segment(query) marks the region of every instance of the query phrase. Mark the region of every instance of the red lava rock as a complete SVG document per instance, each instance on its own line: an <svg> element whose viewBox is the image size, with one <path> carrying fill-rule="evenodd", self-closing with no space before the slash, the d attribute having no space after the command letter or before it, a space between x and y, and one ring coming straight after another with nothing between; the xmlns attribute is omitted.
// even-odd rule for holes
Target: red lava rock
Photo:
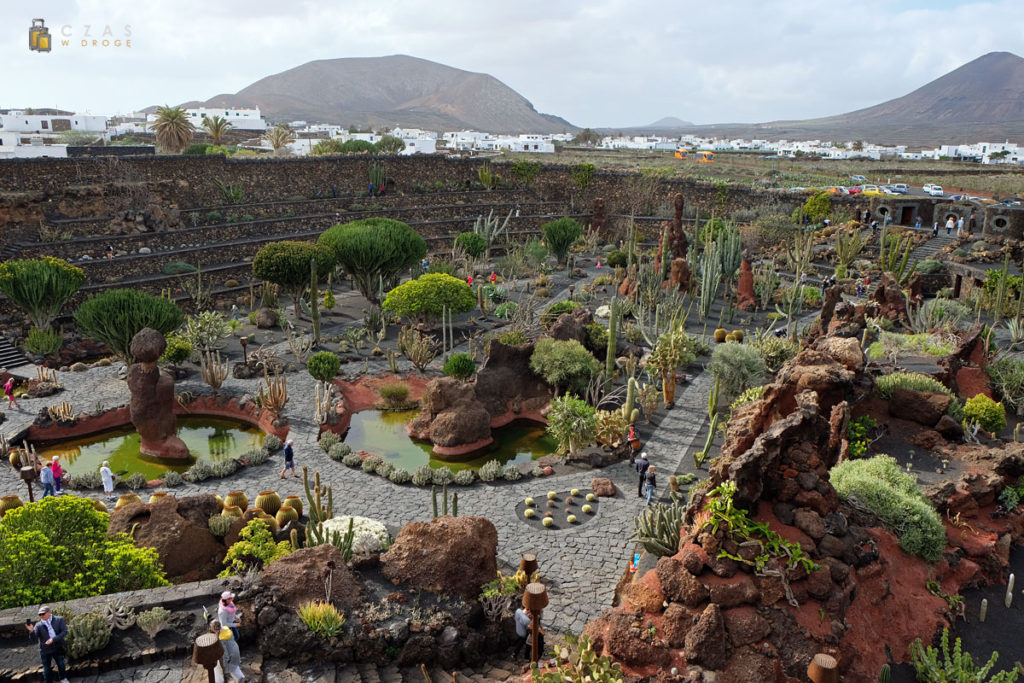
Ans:
<svg viewBox="0 0 1024 683"><path fill-rule="evenodd" d="M811 596L820 600L828 597L834 589L831 577L831 572L830 568L824 566L810 573L806 582L806 587L807 591Z"/></svg>
<svg viewBox="0 0 1024 683"><path fill-rule="evenodd" d="M933 450L939 443L944 442L942 435L938 432L932 429L928 429L920 432L912 439L912 444L927 451Z"/></svg>
<svg viewBox="0 0 1024 683"><path fill-rule="evenodd" d="M963 549L966 555L977 558L986 557L995 551L998 538L996 533L988 533L975 529L953 526L946 523L945 527L947 543L951 546Z"/></svg>
<svg viewBox="0 0 1024 683"><path fill-rule="evenodd" d="M830 504L822 494L816 490L812 491L806 491L802 490L794 496L794 501L797 506L810 508L821 515L825 515L836 507L834 503Z"/></svg>
<svg viewBox="0 0 1024 683"><path fill-rule="evenodd" d="M542 471L545 476L549 476L554 474L554 470L552 466L545 466Z"/></svg>
<svg viewBox="0 0 1024 683"><path fill-rule="evenodd" d="M613 497L617 491L615 485L609 478L596 478L591 481L591 488L594 494L599 497Z"/></svg>
<svg viewBox="0 0 1024 683"><path fill-rule="evenodd" d="M963 367L956 373L956 384L959 391L959 395L964 399L968 399L982 393L992 399L992 393L988 384L989 378L982 368L978 367Z"/></svg>
<svg viewBox="0 0 1024 683"><path fill-rule="evenodd" d="M685 637L694 624L696 614L679 603L671 603L662 616L662 636L670 648L682 648L685 644Z"/></svg>
<svg viewBox="0 0 1024 683"><path fill-rule="evenodd" d="M720 609L717 604L710 604L703 611L698 621L686 635L684 655L688 663L695 663L710 669L718 669L724 666L728 660L730 650Z"/></svg>
<svg viewBox="0 0 1024 683"><path fill-rule="evenodd" d="M950 415L943 415L936 424L934 428L938 432L947 440L956 441L960 440L963 436L963 431L962 424L958 422Z"/></svg>
<svg viewBox="0 0 1024 683"><path fill-rule="evenodd" d="M259 575L260 584L270 592L283 604L296 608L307 601L316 599L323 600L325 587L323 580L331 563L333 563L330 600L347 612L358 609L361 603L362 583L359 575L347 566L339 550L330 544L326 543L296 550L265 567Z"/></svg>
<svg viewBox="0 0 1024 683"><path fill-rule="evenodd" d="M716 683L746 683L779 681L781 672L777 670L776 661L749 649L745 649L734 654L724 669L718 672L715 679Z"/></svg>
<svg viewBox="0 0 1024 683"><path fill-rule="evenodd" d="M663 593L670 602L679 602L691 607L699 605L707 601L709 594L707 587L686 570L682 562L674 558L664 557L658 561L655 571Z"/></svg>
<svg viewBox="0 0 1024 683"><path fill-rule="evenodd" d="M639 581L629 584L626 590L626 600L636 609L638 609L645 613L660 613L663 607L664 597L660 588L655 581Z"/></svg>
<svg viewBox="0 0 1024 683"><path fill-rule="evenodd" d="M757 300L754 291L754 279L750 262L746 259L742 260L736 293L737 297L737 306L740 310L747 311L752 311L756 308Z"/></svg>
<svg viewBox="0 0 1024 683"><path fill-rule="evenodd" d="M722 614L726 630L729 634L732 643L736 648L765 639L770 635L772 630L770 622L762 616L752 607L737 607L739 608L725 610Z"/></svg>
<svg viewBox="0 0 1024 683"><path fill-rule="evenodd" d="M941 392L918 391L897 387L894 391L889 404L890 414L895 417L911 421L929 427L935 425L948 408L952 400L950 396Z"/></svg>
<svg viewBox="0 0 1024 683"><path fill-rule="evenodd" d="M825 536L825 531L824 524L820 515L813 510L806 508L798 508L794 514L794 525L813 539L818 540Z"/></svg>
<svg viewBox="0 0 1024 683"><path fill-rule="evenodd" d="M628 665L640 666L655 665L666 666L672 657L666 648L656 646L649 642L638 637L634 628L635 621L630 615L623 613L613 613L607 616L608 625L604 640L607 651L620 661Z"/></svg>
<svg viewBox="0 0 1024 683"><path fill-rule="evenodd" d="M745 574L739 574L731 578L725 579L712 576L704 576L701 580L708 588L711 602L725 608L734 607L744 604L756 604L760 599L760 594L751 577Z"/></svg>
<svg viewBox="0 0 1024 683"><path fill-rule="evenodd" d="M703 547L694 543L687 543L681 550L679 554L680 559L687 571L695 576L699 576L708 562L708 556Z"/></svg>

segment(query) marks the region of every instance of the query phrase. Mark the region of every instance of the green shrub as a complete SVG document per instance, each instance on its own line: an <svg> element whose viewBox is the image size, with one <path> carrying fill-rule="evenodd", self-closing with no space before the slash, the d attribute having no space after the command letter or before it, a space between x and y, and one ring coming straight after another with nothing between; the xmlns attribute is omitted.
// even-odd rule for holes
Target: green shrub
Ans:
<svg viewBox="0 0 1024 683"><path fill-rule="evenodd" d="M1005 409L1002 403L995 401L984 394L980 393L966 401L963 410L966 421L972 424L976 423L984 430L995 435L1006 427Z"/></svg>
<svg viewBox="0 0 1024 683"><path fill-rule="evenodd" d="M736 343L717 344L712 353L710 368L712 374L720 383L721 390L726 398L732 398L741 394L744 390L763 384L766 378L767 370L765 362L758 351L753 346Z"/></svg>
<svg viewBox="0 0 1024 683"><path fill-rule="evenodd" d="M901 388L915 391L943 393L951 397L952 401L946 412L959 421L963 418L963 408L956 396L950 389L933 378L919 373L898 372L876 378L876 384L880 397L891 400L895 388Z"/></svg>
<svg viewBox="0 0 1024 683"><path fill-rule="evenodd" d="M389 291L382 305L382 309L424 322L435 320L441 316L444 307L453 314L457 314L473 310L476 306L477 301L472 289L465 281L447 274L425 274L414 280L409 281Z"/></svg>
<svg viewBox="0 0 1024 683"><path fill-rule="evenodd" d="M161 272L166 275L179 275L195 273L197 269L196 267L188 263L181 261L173 261L163 264ZM217 213L217 220L220 220L220 215ZM212 215L217 212L211 212Z"/></svg>
<svg viewBox="0 0 1024 683"><path fill-rule="evenodd" d="M497 479L502 474L502 467L498 460L490 460L479 468L478 472L482 481L491 482Z"/></svg>
<svg viewBox="0 0 1024 683"><path fill-rule="evenodd" d="M444 365L443 370L444 374L455 379L462 381L468 380L476 372L476 366L475 362L470 354L462 352L458 352L451 355L447 362Z"/></svg>
<svg viewBox="0 0 1024 683"><path fill-rule="evenodd" d="M504 302L508 297L508 291L506 287L494 284L486 284L481 289L483 296L492 302Z"/></svg>
<svg viewBox="0 0 1024 683"><path fill-rule="evenodd" d="M526 335L520 330L510 330L499 335L498 340L505 345L516 346L527 342Z"/></svg>
<svg viewBox="0 0 1024 683"><path fill-rule="evenodd" d="M585 330L585 347L593 353L604 352L608 349L608 337L609 333L607 329L599 323L595 322L586 325Z"/></svg>
<svg viewBox="0 0 1024 683"><path fill-rule="evenodd" d="M932 326L944 324L954 328L959 327L961 323L971 318L973 314L969 308L958 301L942 298L928 299L921 307L921 316Z"/></svg>
<svg viewBox="0 0 1024 683"><path fill-rule="evenodd" d="M412 483L417 486L425 486L430 485L433 481L433 469L428 465L422 465L416 469L411 478Z"/></svg>
<svg viewBox="0 0 1024 683"><path fill-rule="evenodd" d="M373 469L374 473L384 478L389 478L390 474L395 468L393 464L385 460L381 460Z"/></svg>
<svg viewBox="0 0 1024 683"><path fill-rule="evenodd" d="M334 638L342 632L345 621L345 617L333 604L319 601L310 601L301 605L298 610L299 617L302 621L313 633L322 638Z"/></svg>
<svg viewBox="0 0 1024 683"><path fill-rule="evenodd" d="M167 346L164 352L160 357L160 361L173 365L177 365L186 361L191 357L193 350L193 346L191 342L176 334L172 334L167 337Z"/></svg>
<svg viewBox="0 0 1024 683"><path fill-rule="evenodd" d="M583 391L594 376L601 372L601 365L590 352L575 340L561 341L545 337L537 342L530 360L531 369L557 390L574 391Z"/></svg>
<svg viewBox="0 0 1024 683"><path fill-rule="evenodd" d="M548 416L549 422L547 430L558 442L560 452L571 453L593 442L597 431L597 420L594 408L584 401L573 396L560 396L552 401L551 411Z"/></svg>
<svg viewBox="0 0 1024 683"><path fill-rule="evenodd" d="M104 343L119 357L129 363L135 360L130 351L131 339L145 327L152 328L165 335L180 327L184 321L184 315L177 305L166 299L132 289L114 289L91 296L74 312L74 319L83 335Z"/></svg>
<svg viewBox="0 0 1024 683"><path fill-rule="evenodd" d="M322 433L319 438L318 444L325 453L329 453L332 447L341 442L341 437L333 431L327 430Z"/></svg>
<svg viewBox="0 0 1024 683"><path fill-rule="evenodd" d="M392 483L399 484L403 484L409 482L413 476L405 469L395 468L388 477Z"/></svg>
<svg viewBox="0 0 1024 683"><path fill-rule="evenodd" d="M362 461L362 457L360 454L352 452L342 458L342 463L347 466L353 468L361 466Z"/></svg>
<svg viewBox="0 0 1024 683"><path fill-rule="evenodd" d="M761 357L768 372L775 373L779 371L784 364L796 356L799 352L800 348L799 344L787 338L782 338L769 334L765 334L751 344Z"/></svg>
<svg viewBox="0 0 1024 683"><path fill-rule="evenodd" d="M44 331L32 325L24 342L24 347L27 352L34 355L48 356L56 353L61 349L63 342L63 336L61 332L48 329Z"/></svg>
<svg viewBox="0 0 1024 683"><path fill-rule="evenodd" d="M205 461L198 461L186 470L186 472L182 475L185 480L191 483L199 483L214 476L214 474L210 466Z"/></svg>
<svg viewBox="0 0 1024 683"><path fill-rule="evenodd" d="M240 456L237 460L241 463L242 461L247 466L257 466L266 463L270 457L270 452L265 446L260 448L247 451Z"/></svg>
<svg viewBox="0 0 1024 683"><path fill-rule="evenodd" d="M264 439L262 444L265 449L272 453L282 449L283 443L280 438L273 434L268 434Z"/></svg>
<svg viewBox="0 0 1024 683"><path fill-rule="evenodd" d="M483 255L487 248L487 243L484 237L473 232L463 232L456 237L454 244L455 248L462 250L468 255L473 258L478 258Z"/></svg>
<svg viewBox="0 0 1024 683"><path fill-rule="evenodd" d="M474 484L476 480L476 475L472 469L463 469L455 473L454 478L454 483L461 486L466 486Z"/></svg>
<svg viewBox="0 0 1024 683"><path fill-rule="evenodd" d="M1024 361L1010 356L1002 356L985 366L985 370L990 378L990 384L998 397L1012 408L1019 410L1024 403Z"/></svg>
<svg viewBox="0 0 1024 683"><path fill-rule="evenodd" d="M502 474L504 479L508 481L516 481L522 478L522 474L517 465L513 463L508 463L505 467Z"/></svg>
<svg viewBox="0 0 1024 683"><path fill-rule="evenodd" d="M128 476L124 481L125 485L132 491L138 491L145 487L148 481L145 475L137 472Z"/></svg>
<svg viewBox="0 0 1024 683"><path fill-rule="evenodd" d="M628 263L628 254L622 250L614 250L608 254L606 261L606 266L613 268L621 267L625 268Z"/></svg>
<svg viewBox="0 0 1024 683"><path fill-rule="evenodd" d="M869 459L849 460L839 464L830 470L830 479L841 499L869 511L880 519L883 525L898 536L901 548L909 553L921 556L931 563L940 558L946 541L944 528L938 514L918 488L914 477L901 471L897 462L889 456L880 455Z"/></svg>
<svg viewBox="0 0 1024 683"><path fill-rule="evenodd" d="M210 145L207 143L193 143L185 147L182 153L184 155L205 155Z"/></svg>
<svg viewBox="0 0 1024 683"><path fill-rule="evenodd" d="M345 443L337 443L329 449L328 454L331 459L338 462L344 462L345 458L352 453L351 446Z"/></svg>
<svg viewBox="0 0 1024 683"><path fill-rule="evenodd" d="M275 542L270 528L266 520L256 518L247 523L240 533L240 539L229 548L224 560L226 567L218 576L223 577L228 577L248 571L257 571L286 555L292 551L291 545L288 541Z"/></svg>
<svg viewBox="0 0 1024 683"><path fill-rule="evenodd" d="M339 372L341 363L339 357L334 353L327 351L322 351L311 355L306 364L307 370L313 378L321 382L330 382Z"/></svg>
<svg viewBox="0 0 1024 683"><path fill-rule="evenodd" d="M409 393L409 389L407 385L401 382L392 382L381 385L378 392L382 400L391 405L403 404L407 401Z"/></svg>
<svg viewBox="0 0 1024 683"><path fill-rule="evenodd" d="M74 615L66 614L65 618L67 627L67 634L65 638L65 646L68 657L72 660L79 660L94 652L102 650L108 645L111 638L111 628L104 614L99 611Z"/></svg>
<svg viewBox="0 0 1024 683"><path fill-rule="evenodd" d="M940 272L945 268L944 264L939 261L932 259L928 259L918 263L916 271L923 274L932 274Z"/></svg>
<svg viewBox="0 0 1024 683"><path fill-rule="evenodd" d="M960 637L956 638L953 648L949 647L949 629L944 627L939 650L929 645L926 649L919 638L909 645L909 650L918 680L927 683L985 683L1014 683L1020 672L1019 668L999 672L991 678L987 678L998 659L998 652L994 651L985 665L979 669L975 663L971 654L963 650Z"/></svg>
<svg viewBox="0 0 1024 683"><path fill-rule="evenodd" d="M237 471L240 465L237 459L226 458L214 462L210 464L211 477L221 478L229 476Z"/></svg>
<svg viewBox="0 0 1024 683"><path fill-rule="evenodd" d="M368 473L374 472L378 465L383 462L383 457L376 455L371 455L362 460L361 468L363 472Z"/></svg>
<svg viewBox="0 0 1024 683"><path fill-rule="evenodd" d="M187 316L184 326L185 330L179 334L185 340L191 344L192 348L198 351L206 351L220 347L220 340L231 334L231 328L224 314L216 311L203 311L194 316Z"/></svg>
<svg viewBox="0 0 1024 683"><path fill-rule="evenodd" d="M450 468L446 466L443 466L439 468L433 469L432 476L432 482L434 485L441 486L446 484L450 484L454 482L454 474Z"/></svg>
<svg viewBox="0 0 1024 683"><path fill-rule="evenodd" d="M58 317L64 305L78 290L87 278L82 269L54 257L44 257L40 259L7 261L0 264L0 291L23 313L30 324L41 330L47 330L54 319Z"/></svg>
<svg viewBox="0 0 1024 683"><path fill-rule="evenodd" d="M575 301L567 301L569 300L555 303L547 307L541 314L541 322L545 327L549 327L556 322L559 317L565 313L571 313L580 307L580 303Z"/></svg>
<svg viewBox="0 0 1024 683"><path fill-rule="evenodd" d="M311 261L315 263L317 279L324 278L333 270L334 262L331 251L323 245L296 241L281 241L266 244L257 253L253 260L253 275L258 278L278 285L293 298L296 314L299 310L299 300L310 286L311 278Z"/></svg>
<svg viewBox="0 0 1024 683"><path fill-rule="evenodd" d="M383 289L388 290L394 287L405 270L420 262L427 253L426 241L406 223L382 217L373 217L333 226L319 236L318 242L328 247L334 254L336 260L353 279L354 284L363 296L373 303L379 303L383 280Z"/></svg>
<svg viewBox="0 0 1024 683"><path fill-rule="evenodd" d="M451 262L439 259L430 262L426 272L429 274L445 274L455 276L458 271L457 266Z"/></svg>
<svg viewBox="0 0 1024 683"><path fill-rule="evenodd" d="M544 237L546 245L555 256L559 263L566 264L570 248L582 234L582 227L574 218L564 217L541 225L541 231Z"/></svg>
<svg viewBox="0 0 1024 683"><path fill-rule="evenodd" d="M181 485L183 481L182 475L176 471L170 470L164 474L162 481L163 482L163 486L169 488Z"/></svg>
<svg viewBox="0 0 1024 683"><path fill-rule="evenodd" d="M127 533L107 536L109 515L94 509L90 499L74 496L51 497L8 511L0 522L0 609L44 602L56 602L117 592L143 589L167 585L156 551L151 548L137 548Z"/></svg>
<svg viewBox="0 0 1024 683"><path fill-rule="evenodd" d="M730 405L730 413L735 411L740 406L759 400L763 397L766 385L762 385L749 388L742 392Z"/></svg>
<svg viewBox="0 0 1024 683"><path fill-rule="evenodd" d="M507 320L511 318L518 308L518 303L514 301L507 301L499 304L494 310L494 315L498 318Z"/></svg>

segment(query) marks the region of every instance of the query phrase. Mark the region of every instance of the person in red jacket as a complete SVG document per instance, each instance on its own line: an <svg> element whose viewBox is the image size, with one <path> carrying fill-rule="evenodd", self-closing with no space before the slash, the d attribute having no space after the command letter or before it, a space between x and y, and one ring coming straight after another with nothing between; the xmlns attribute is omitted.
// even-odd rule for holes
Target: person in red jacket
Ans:
<svg viewBox="0 0 1024 683"><path fill-rule="evenodd" d="M59 462L59 456L53 456L51 466L51 471L54 477L56 493L59 495L62 494L61 481L63 473L62 468Z"/></svg>

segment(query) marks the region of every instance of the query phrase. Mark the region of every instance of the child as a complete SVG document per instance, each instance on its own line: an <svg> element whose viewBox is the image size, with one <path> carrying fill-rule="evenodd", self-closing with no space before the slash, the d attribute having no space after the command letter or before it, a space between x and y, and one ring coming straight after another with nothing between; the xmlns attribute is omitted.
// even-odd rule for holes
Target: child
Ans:
<svg viewBox="0 0 1024 683"><path fill-rule="evenodd" d="M13 389L14 384L13 377L9 377L5 384L3 386L3 391L9 402L8 406L9 410L12 406L20 408L14 396Z"/></svg>
<svg viewBox="0 0 1024 683"><path fill-rule="evenodd" d="M57 495L62 494L61 481L63 473L59 460L59 456L53 456L52 460L51 469L53 476Z"/></svg>

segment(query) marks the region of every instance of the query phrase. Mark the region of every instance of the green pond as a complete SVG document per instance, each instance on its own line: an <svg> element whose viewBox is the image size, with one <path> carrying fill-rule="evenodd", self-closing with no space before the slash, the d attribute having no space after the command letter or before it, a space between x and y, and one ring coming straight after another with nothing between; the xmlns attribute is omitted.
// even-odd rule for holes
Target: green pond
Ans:
<svg viewBox="0 0 1024 683"><path fill-rule="evenodd" d="M417 410L392 412L368 410L355 413L352 417L350 427L344 440L355 451L361 450L384 457L397 468L405 469L410 472L425 464L435 467L448 466L454 471L465 469L477 469L490 460L497 460L504 465L508 463L526 463L553 452L557 447L556 441L547 434L544 426L531 421L519 420L493 431L494 443L470 457L452 461L432 453L432 444L412 439L406 432L406 425L418 414Z"/></svg>
<svg viewBox="0 0 1024 683"><path fill-rule="evenodd" d="M165 461L139 453L139 436L131 425L98 433L78 439L64 441L36 448L40 457L47 461L58 454L64 471L70 473L97 472L103 461L107 459L113 472L123 477L138 472L150 479L160 478L169 470L183 472L198 460L212 462L235 457L261 446L265 435L259 428L233 420L204 417L179 417L177 421L177 434L189 448L192 458L184 462Z"/></svg>

